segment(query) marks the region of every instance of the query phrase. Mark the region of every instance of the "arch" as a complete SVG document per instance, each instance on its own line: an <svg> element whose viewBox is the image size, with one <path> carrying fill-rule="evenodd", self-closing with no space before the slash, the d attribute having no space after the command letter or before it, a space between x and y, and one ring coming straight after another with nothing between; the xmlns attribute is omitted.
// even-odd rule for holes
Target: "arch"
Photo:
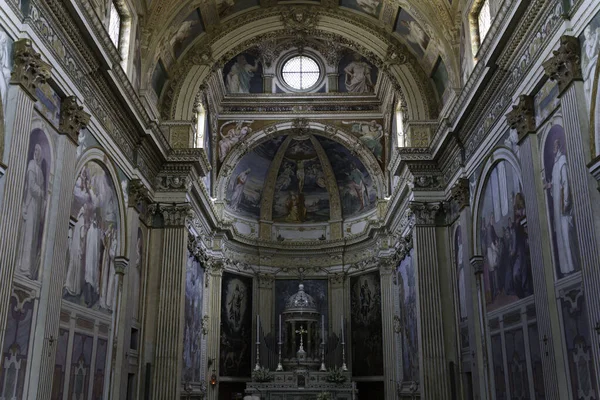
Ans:
<svg viewBox="0 0 600 400"><path fill-rule="evenodd" d="M361 143L359 139L343 130L333 126L311 121L307 123L305 129L316 135L325 137L339 143L349 149L356 152L358 157L365 167L367 171L371 176L375 185L377 196L379 198L385 198L385 182L384 177L378 162L374 155ZM274 124L254 133L243 142L234 147L225 158L217 177L216 186L217 199L225 199L228 182L230 173L234 170L237 164L246 153L255 147L273 137L294 133L297 128L292 121L288 121Z"/></svg>
<svg viewBox="0 0 600 400"><path fill-rule="evenodd" d="M213 71L238 54L263 42L292 35L282 15L282 8L276 7L268 11L262 10L245 13L243 19L238 18L227 24L227 31L203 40L197 39L194 45L170 71L169 75L173 77L161 97L162 103L161 107L163 118L178 120L191 120L193 113L193 105L198 89L211 75ZM314 27L309 28L312 37L338 43L353 49L380 68L382 74L387 74L401 93L402 98L406 99L409 116L412 120L433 119L437 114L437 105L430 80L417 60L400 40L370 27L358 18L335 13L330 10L322 10ZM389 51L398 51L406 62L394 64L385 62Z"/></svg>
<svg viewBox="0 0 600 400"><path fill-rule="evenodd" d="M476 186L475 193L473 200L474 207L472 209L472 213L471 218L474 226L471 231L472 237L471 243L473 244L472 254L476 256L481 256L481 249L479 220L483 198L485 188L492 170L502 161L508 162L515 170L519 174L521 185L522 183L522 173L519 161L514 153L508 148L502 146L495 149L487 158L484 162L482 170L479 176L479 180Z"/></svg>
<svg viewBox="0 0 600 400"><path fill-rule="evenodd" d="M74 180L72 182L72 187L75 187L77 179L83 168L89 161L94 161L108 170L117 198L118 215L120 227L118 255L121 256L127 257L128 242L128 226L126 222L125 213L126 207L122 192L119 188L120 188L118 176L116 169L112 161L106 153L99 148L93 147L86 150L81 156L76 164Z"/></svg>

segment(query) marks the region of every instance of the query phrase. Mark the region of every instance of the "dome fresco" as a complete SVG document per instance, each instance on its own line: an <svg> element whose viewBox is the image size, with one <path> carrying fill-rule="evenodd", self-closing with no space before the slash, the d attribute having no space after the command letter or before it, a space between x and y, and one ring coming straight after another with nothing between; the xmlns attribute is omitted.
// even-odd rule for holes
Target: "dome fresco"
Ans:
<svg viewBox="0 0 600 400"><path fill-rule="evenodd" d="M376 193L372 179L361 161L340 143L317 135L288 136L282 135L262 143L243 156L239 161L229 179L226 195L227 210L240 216L293 224L326 222L333 219L336 213L345 219L355 217L370 211L375 207ZM271 186L275 189L268 193L262 189L267 186ZM341 210L332 209L337 204L341 204ZM261 210L266 205L272 206Z"/></svg>

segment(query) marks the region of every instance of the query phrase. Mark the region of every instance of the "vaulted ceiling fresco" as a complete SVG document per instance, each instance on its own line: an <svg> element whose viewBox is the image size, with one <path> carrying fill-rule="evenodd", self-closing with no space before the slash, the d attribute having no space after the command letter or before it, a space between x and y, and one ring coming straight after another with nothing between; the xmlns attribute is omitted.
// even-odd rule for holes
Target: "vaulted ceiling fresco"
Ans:
<svg viewBox="0 0 600 400"><path fill-rule="evenodd" d="M229 178L225 195L228 210L234 214L262 220L294 224L324 222L341 218L351 218L370 212L375 206L377 195L371 176L360 159L342 144L318 135L309 134L305 135L281 135L260 144L241 158Z"/></svg>

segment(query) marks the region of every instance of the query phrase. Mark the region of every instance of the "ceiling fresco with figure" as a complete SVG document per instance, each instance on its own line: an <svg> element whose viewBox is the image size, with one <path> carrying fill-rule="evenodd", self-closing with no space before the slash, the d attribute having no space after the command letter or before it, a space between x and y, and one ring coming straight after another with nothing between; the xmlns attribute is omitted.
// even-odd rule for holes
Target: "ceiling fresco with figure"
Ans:
<svg viewBox="0 0 600 400"><path fill-rule="evenodd" d="M272 43L285 36L303 40L325 34L327 29L321 31L319 21L334 18L340 23L340 28L327 28L341 32L342 24L350 28L353 36L348 43L337 43L343 47L352 48L371 62L378 58L387 64L386 47L397 49L394 57L402 63L408 62L418 67L419 80L429 80L440 58L447 70L447 80L451 82L459 76L459 54L455 50L459 35L455 28L455 16L458 5L448 0L385 2L381 0L337 0L338 10L332 11L332 0L315 1L305 4L296 4L292 1L254 0L210 0L199 5L197 2L163 0L149 5L143 21L144 26L141 46L145 79L148 83L160 60L169 79L156 95L162 102L171 100L173 95L163 96L164 91L181 90L181 76L196 65L225 66L222 72L227 93L260 93L260 82L257 80L273 52ZM365 40L362 48L351 43L374 35L384 42L383 46L370 48L372 40ZM372 85L366 81L363 91L372 90L377 78L377 68L371 64ZM237 68L254 77L251 82L237 82ZM247 55L235 56L255 45L257 57ZM347 88L349 81L340 83L340 90L352 91ZM225 46L219 40L230 34L231 38ZM281 27L269 26L279 19ZM258 22L262 17L269 20L269 24ZM352 63L352 56L347 56L346 64ZM331 44L332 38L327 38L326 43ZM244 46L242 40L250 43Z"/></svg>
<svg viewBox="0 0 600 400"><path fill-rule="evenodd" d="M292 136L281 135L262 143L241 157L230 175L223 179L228 179L225 194L228 211L239 216L290 224L326 222L332 220L334 215L340 215L345 219L362 215L374 209L377 196L372 177L360 159L340 143L317 135L308 134ZM267 186L274 190L266 190Z"/></svg>

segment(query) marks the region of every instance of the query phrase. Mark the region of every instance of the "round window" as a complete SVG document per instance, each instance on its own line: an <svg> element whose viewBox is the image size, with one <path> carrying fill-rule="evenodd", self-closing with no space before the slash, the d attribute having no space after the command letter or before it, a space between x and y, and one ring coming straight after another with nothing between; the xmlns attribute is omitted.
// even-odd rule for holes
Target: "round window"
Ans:
<svg viewBox="0 0 600 400"><path fill-rule="evenodd" d="M319 80L321 74L321 70L317 62L312 58L305 56L295 56L285 62L282 69L282 77L286 84L290 87L297 90L306 90L312 88Z"/></svg>

